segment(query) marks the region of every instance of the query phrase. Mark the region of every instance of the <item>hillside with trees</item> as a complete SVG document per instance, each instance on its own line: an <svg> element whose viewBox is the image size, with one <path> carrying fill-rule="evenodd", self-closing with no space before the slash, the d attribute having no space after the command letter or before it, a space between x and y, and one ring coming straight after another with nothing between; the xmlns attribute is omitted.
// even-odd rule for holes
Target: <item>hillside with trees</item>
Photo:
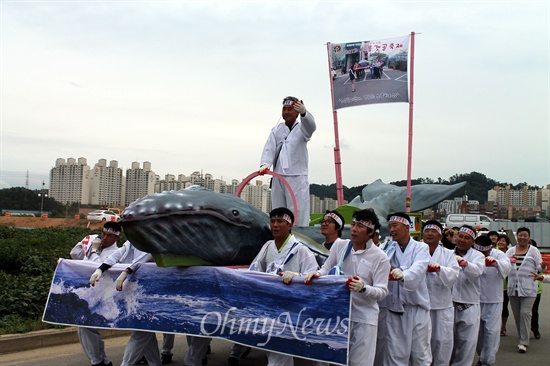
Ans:
<svg viewBox="0 0 550 366"><path fill-rule="evenodd" d="M470 200L477 200L482 204L487 202L487 192L496 186L504 187L510 185L511 189L521 189L529 184L525 182L521 183L515 185L507 182L499 182L487 177L483 174L478 172L473 172L462 174L456 174L446 179L440 177L436 178L416 178L411 180L412 185L425 184L440 184L449 185L462 182L466 182L466 186L454 195L458 197L466 194ZM321 198L331 198L336 199L336 184L326 185L310 184L310 193ZM367 184L350 188L343 186L344 199L349 202L358 195L361 195L361 191ZM391 182L384 182L398 186L406 186L406 180ZM529 187L533 189L539 189L542 187L534 186Z"/></svg>

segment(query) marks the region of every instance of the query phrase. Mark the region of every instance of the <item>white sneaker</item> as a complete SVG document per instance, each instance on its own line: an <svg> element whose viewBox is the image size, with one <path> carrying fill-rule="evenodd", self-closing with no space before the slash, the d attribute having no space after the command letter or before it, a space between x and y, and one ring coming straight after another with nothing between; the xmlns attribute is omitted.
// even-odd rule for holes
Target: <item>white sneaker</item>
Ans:
<svg viewBox="0 0 550 366"><path fill-rule="evenodd" d="M525 345L521 344L520 344L517 346L519 353L526 353L527 349L527 347Z"/></svg>

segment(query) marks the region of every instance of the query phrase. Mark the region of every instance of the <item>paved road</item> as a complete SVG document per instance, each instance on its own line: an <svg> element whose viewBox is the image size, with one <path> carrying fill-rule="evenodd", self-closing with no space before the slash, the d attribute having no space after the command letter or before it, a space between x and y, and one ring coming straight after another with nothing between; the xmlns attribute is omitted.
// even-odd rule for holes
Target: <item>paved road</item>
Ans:
<svg viewBox="0 0 550 366"><path fill-rule="evenodd" d="M527 354L520 354L515 350L518 340L512 315L508 320L508 335L501 338L501 345L497 357L496 365L501 366L550 365L550 284L544 284L542 300L540 306L540 326L541 340L532 339ZM54 347L40 348L28 351L0 355L0 366L88 366L89 362L84 355L78 343L73 343ZM208 366L228 366L227 359L232 344L224 340L214 339L212 345L212 354L208 356ZM120 364L127 339L127 336L107 339L105 342L107 353L115 366ZM184 336L177 335L174 350L174 361L172 365L183 366L183 356L187 348ZM267 364L263 351L253 350L247 359L241 361L241 366L262 366ZM306 360L297 360L294 366L312 366L313 362ZM162 339L159 333L158 338L160 343Z"/></svg>

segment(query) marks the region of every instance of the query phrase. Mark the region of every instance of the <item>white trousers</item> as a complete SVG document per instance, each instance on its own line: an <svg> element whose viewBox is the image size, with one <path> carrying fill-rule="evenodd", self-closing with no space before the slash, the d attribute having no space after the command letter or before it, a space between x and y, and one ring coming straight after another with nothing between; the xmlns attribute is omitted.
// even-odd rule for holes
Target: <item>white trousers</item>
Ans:
<svg viewBox="0 0 550 366"><path fill-rule="evenodd" d="M536 297L527 297L509 296L509 299L517 330L519 336L519 343L527 346L529 345L532 311L533 304L535 301Z"/></svg>
<svg viewBox="0 0 550 366"><path fill-rule="evenodd" d="M479 334L476 349L480 361L483 366L492 366L495 362L500 343L500 333L502 309L502 302L498 303L481 303L481 313L479 329Z"/></svg>
<svg viewBox="0 0 550 366"><path fill-rule="evenodd" d="M175 336L175 334L165 333L163 333L163 339L161 355L173 355L172 350L174 346Z"/></svg>
<svg viewBox="0 0 550 366"><path fill-rule="evenodd" d="M296 199L298 208L298 217L295 217L295 222L297 226L309 226L310 218L310 204L309 183L308 176L282 176L288 182L291 187ZM272 201L272 208L286 207L294 213L295 212L291 194L290 194L285 186L281 181L274 177L272 180L272 189L271 193Z"/></svg>
<svg viewBox="0 0 550 366"><path fill-rule="evenodd" d="M451 359L451 365L456 366L471 366L474 359L479 329L480 317L480 308L479 304L475 304L466 309L459 311L455 305L454 312L454 342L453 351Z"/></svg>
<svg viewBox="0 0 550 366"><path fill-rule="evenodd" d="M432 366L445 366L449 365L453 348L453 335L454 313L454 307L450 307L446 309L431 310L430 315L432 327L431 341L432 361Z"/></svg>
<svg viewBox="0 0 550 366"><path fill-rule="evenodd" d="M135 365L144 356L147 360L149 366L161 366L161 362L157 339L155 332L135 331L132 333L125 349L121 366L126 366Z"/></svg>
<svg viewBox="0 0 550 366"><path fill-rule="evenodd" d="M266 351L268 362L267 366L293 366L294 364L294 360L293 356L272 352Z"/></svg>
<svg viewBox="0 0 550 366"><path fill-rule="evenodd" d="M386 307L379 307L379 314L377 332L376 346L376 350L374 362L375 365L383 365L384 360L384 356L387 352L387 315L388 311Z"/></svg>
<svg viewBox="0 0 550 366"><path fill-rule="evenodd" d="M399 366L429 366L432 362L430 341L432 331L429 311L419 306L409 305L404 305L404 312L400 314L388 311L387 316L387 351L384 360L384 365Z"/></svg>
<svg viewBox="0 0 550 366"><path fill-rule="evenodd" d="M77 332L81 345L85 354L89 359L92 365L98 364L103 362L107 364L110 362L109 358L106 356L104 348L104 342L102 339L101 335L97 329L90 328L78 327Z"/></svg>
<svg viewBox="0 0 550 366"><path fill-rule="evenodd" d="M374 365L375 352L375 348L373 348L373 344L375 344L377 335L377 326L363 323L354 322L350 322L349 364L349 366L370 366ZM313 366L328 366L328 363L320 362L315 362Z"/></svg>
<svg viewBox="0 0 550 366"><path fill-rule="evenodd" d="M202 360L206 354L209 346L213 338L190 336L189 335L185 338L187 339L188 349L184 357L184 364L187 366L202 366Z"/></svg>

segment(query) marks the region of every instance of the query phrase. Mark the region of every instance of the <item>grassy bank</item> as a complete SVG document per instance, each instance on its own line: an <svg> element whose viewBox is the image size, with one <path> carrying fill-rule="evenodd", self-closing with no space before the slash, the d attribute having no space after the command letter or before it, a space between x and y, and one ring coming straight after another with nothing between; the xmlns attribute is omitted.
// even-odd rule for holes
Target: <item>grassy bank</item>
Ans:
<svg viewBox="0 0 550 366"><path fill-rule="evenodd" d="M6 334L21 333L55 327L41 322L42 315L58 258L69 258L69 253L73 246L88 234L100 232L82 228L54 228L30 229L18 229L4 226L0 226L0 334Z"/></svg>

